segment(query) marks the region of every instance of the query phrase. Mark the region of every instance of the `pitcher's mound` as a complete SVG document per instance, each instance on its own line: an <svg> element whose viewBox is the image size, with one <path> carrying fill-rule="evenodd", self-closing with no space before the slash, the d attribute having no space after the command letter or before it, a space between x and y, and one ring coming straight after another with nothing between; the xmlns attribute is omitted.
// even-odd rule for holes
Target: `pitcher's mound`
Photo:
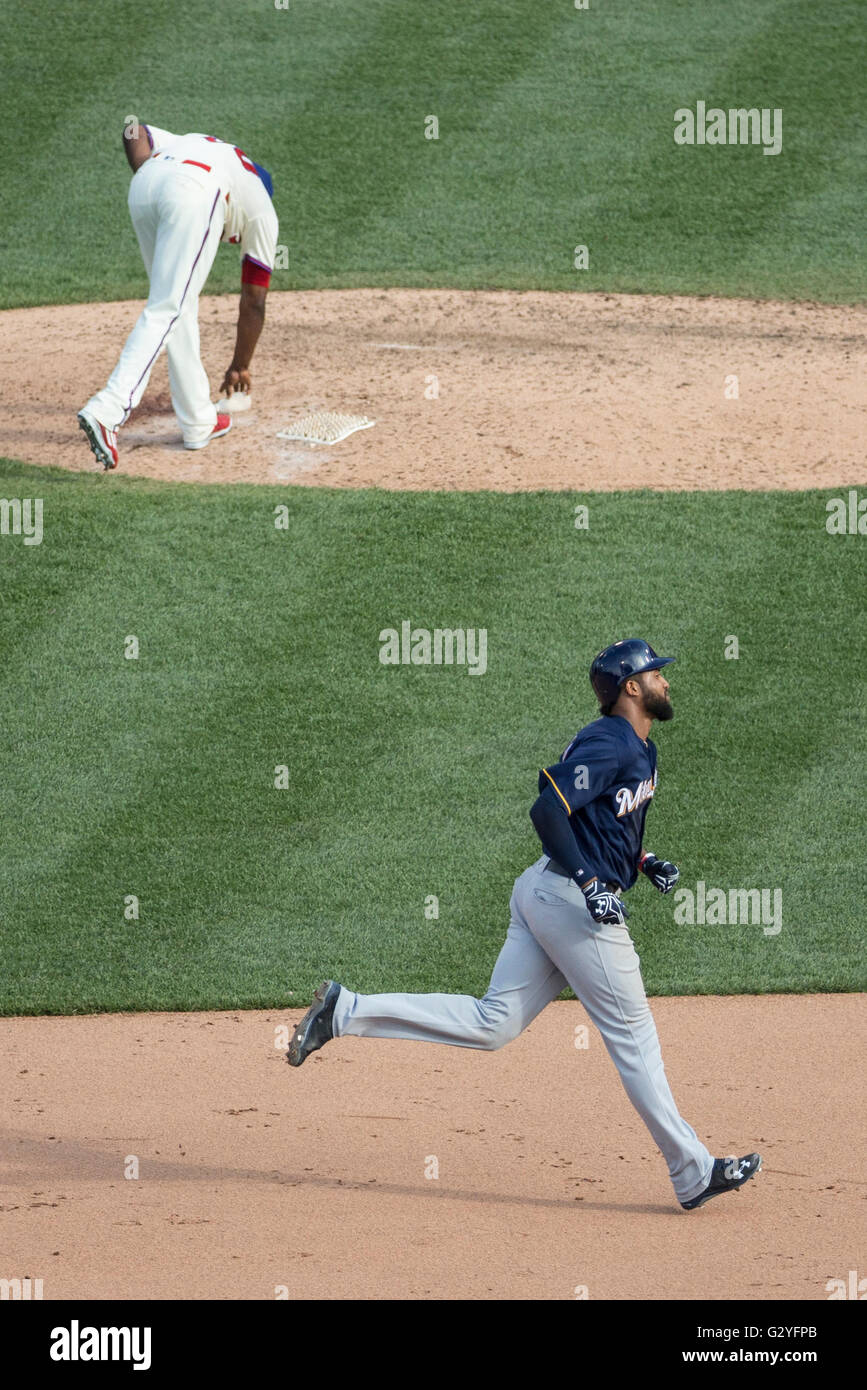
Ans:
<svg viewBox="0 0 867 1390"><path fill-rule="evenodd" d="M190 458L172 413L164 355L157 364L142 404L120 434L120 473L161 479L421 489L569 490L838 487L863 475L864 373L867 309L729 300L573 293L394 290L272 292L253 370L252 410L235 418L232 433ZM88 469L94 464L74 417L85 400L105 382L142 305L125 302L4 312L0 352L5 381L20 387L13 399L7 391L0 451L25 461ZM237 297L203 299L200 310L203 358L216 396L233 348ZM277 437L294 418L323 411L370 417L377 425L320 449Z"/></svg>

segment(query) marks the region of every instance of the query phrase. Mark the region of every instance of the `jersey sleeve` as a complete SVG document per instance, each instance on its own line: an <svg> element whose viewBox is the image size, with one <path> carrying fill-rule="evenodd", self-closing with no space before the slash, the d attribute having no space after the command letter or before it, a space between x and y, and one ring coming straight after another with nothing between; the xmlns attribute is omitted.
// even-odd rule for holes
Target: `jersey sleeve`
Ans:
<svg viewBox="0 0 867 1390"><path fill-rule="evenodd" d="M619 745L615 738L600 733L579 743L571 752L569 758L542 770L539 775L539 787L540 793L547 785L552 787L567 814L571 814L593 801L612 786L617 778L621 761Z"/></svg>
<svg viewBox="0 0 867 1390"><path fill-rule="evenodd" d="M150 123L142 123L144 129L147 134L152 151L157 152L167 148L181 137L166 130L157 127Z"/></svg>
<svg viewBox="0 0 867 1390"><path fill-rule="evenodd" d="M269 199L257 215L248 219L241 236L242 274L242 283L268 285L275 264L278 232L278 219ZM263 196L268 199L263 187Z"/></svg>

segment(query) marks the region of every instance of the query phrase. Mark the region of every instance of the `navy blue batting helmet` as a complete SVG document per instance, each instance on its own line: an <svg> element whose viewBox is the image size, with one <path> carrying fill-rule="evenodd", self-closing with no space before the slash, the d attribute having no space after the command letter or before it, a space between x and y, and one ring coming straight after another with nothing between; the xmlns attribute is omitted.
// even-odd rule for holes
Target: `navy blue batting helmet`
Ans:
<svg viewBox="0 0 867 1390"><path fill-rule="evenodd" d="M675 658L658 656L646 641L639 639L626 639L614 643L597 654L590 667L590 682L601 706L605 707L616 701L621 684L628 678L639 673L658 669L672 662Z"/></svg>

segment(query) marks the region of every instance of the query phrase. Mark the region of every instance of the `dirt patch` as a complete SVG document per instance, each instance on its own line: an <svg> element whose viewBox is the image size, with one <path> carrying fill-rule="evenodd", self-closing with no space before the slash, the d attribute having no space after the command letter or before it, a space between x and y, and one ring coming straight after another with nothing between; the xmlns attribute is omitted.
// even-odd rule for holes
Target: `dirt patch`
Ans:
<svg viewBox="0 0 867 1390"><path fill-rule="evenodd" d="M0 1138L0 1277L43 1279L43 1298L272 1299L285 1287L290 1298L573 1299L578 1285L598 1299L827 1299L826 1282L857 1268L867 1186L858 1101L851 1084L863 1072L864 995L654 999L668 1077L682 1111L715 1154L761 1150L765 1170L742 1191L685 1214L675 1202L664 1164L623 1090L596 1031L585 1051L574 1047L575 1025L587 1019L577 1003L555 1002L511 1045L495 1053L404 1042L341 1037L294 1072L275 1045L275 1028L298 1020L300 1012L0 1019L0 1044L7 1095Z"/></svg>
<svg viewBox="0 0 867 1390"><path fill-rule="evenodd" d="M42 1279L44 1298L272 1299L284 1288L292 1298L573 1299L579 1285L594 1299L827 1299L826 1282L856 1269L867 1184L852 1079L863 1073L864 995L657 999L653 1004L670 1081L682 1111L715 1154L761 1150L765 1169L745 1190L687 1215L676 1204L662 1159L628 1101L597 1033L586 1051L573 1046L580 1005L555 1003L512 1045L497 1053L342 1037L293 1072L275 1045L275 1028L297 1021L297 1013L138 1015L0 1020L0 1052L8 1083L0 1139L0 1278ZM609 295L359 290L273 294L254 376L254 407L225 438L194 455L182 450L161 359L144 402L121 434L121 472L161 479L423 489L801 488L846 486L863 476L865 309ZM0 452L35 464L94 466L74 413L107 376L141 305L125 303L6 311L0 355L7 387ZM377 425L334 446L315 448L275 438L296 414L325 408L370 415ZM236 299L204 299L200 315L204 360L215 385L232 351Z"/></svg>
<svg viewBox="0 0 867 1390"><path fill-rule="evenodd" d="M162 479L422 489L804 488L844 486L864 477L866 308L599 294L358 290L278 293L269 298L267 326L254 364L254 409L237 418L232 434L196 454L184 450L170 404L164 356L156 366L145 399L120 435L122 472ZM7 311L1 316L0 359L6 384L0 452L27 461L83 469L95 463L74 416L87 397L102 386L142 305L126 302ZM377 425L332 447L281 442L275 435L299 413L323 409L369 415ZM203 299L200 312L203 358L215 391L231 355L237 299L227 296Z"/></svg>

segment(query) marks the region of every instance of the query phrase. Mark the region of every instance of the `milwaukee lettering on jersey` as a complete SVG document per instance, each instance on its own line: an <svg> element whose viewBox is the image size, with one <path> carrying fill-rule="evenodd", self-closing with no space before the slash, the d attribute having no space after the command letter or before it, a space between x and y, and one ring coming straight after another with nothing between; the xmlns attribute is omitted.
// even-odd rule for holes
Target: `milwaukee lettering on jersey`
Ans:
<svg viewBox="0 0 867 1390"><path fill-rule="evenodd" d="M582 728L565 750L559 763L540 772L539 790L552 783L569 813L570 825L588 876L629 889L635 882L646 816L657 785L657 750L651 739L642 740L624 717L614 715L601 717ZM543 843L546 855L551 849Z"/></svg>
<svg viewBox="0 0 867 1390"><path fill-rule="evenodd" d="M615 794L615 798L618 808L617 815L618 819L636 810L654 795L657 781L657 775L655 771L652 777L641 782L633 792L629 787L620 787Z"/></svg>

